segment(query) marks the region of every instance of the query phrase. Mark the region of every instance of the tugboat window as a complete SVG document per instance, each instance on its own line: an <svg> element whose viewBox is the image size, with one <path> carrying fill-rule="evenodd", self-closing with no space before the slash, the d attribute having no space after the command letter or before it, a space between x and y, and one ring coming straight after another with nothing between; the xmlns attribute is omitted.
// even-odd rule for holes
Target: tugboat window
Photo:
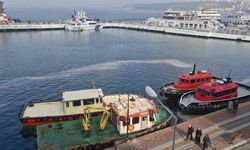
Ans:
<svg viewBox="0 0 250 150"><path fill-rule="evenodd" d="M191 80L191 83L195 83L195 80Z"/></svg>
<svg viewBox="0 0 250 150"><path fill-rule="evenodd" d="M142 121L147 121L147 116L143 116L145 117L142 117Z"/></svg>
<svg viewBox="0 0 250 150"><path fill-rule="evenodd" d="M86 105L90 105L94 104L94 99L85 99L84 101L83 99L83 104Z"/></svg>
<svg viewBox="0 0 250 150"><path fill-rule="evenodd" d="M139 117L134 117L132 120L132 124L138 124L139 122Z"/></svg>
<svg viewBox="0 0 250 150"><path fill-rule="evenodd" d="M81 100L76 100L78 101L73 101L73 105L74 107L79 106L81 106Z"/></svg>
<svg viewBox="0 0 250 150"><path fill-rule="evenodd" d="M150 116L149 120L152 121L154 121L154 119L153 115L150 115Z"/></svg>
<svg viewBox="0 0 250 150"><path fill-rule="evenodd" d="M69 107L69 102L66 102L66 107Z"/></svg>
<svg viewBox="0 0 250 150"><path fill-rule="evenodd" d="M197 82L200 82L200 79L197 79Z"/></svg>
<svg viewBox="0 0 250 150"><path fill-rule="evenodd" d="M96 102L97 103L99 103L99 99L97 97Z"/></svg>

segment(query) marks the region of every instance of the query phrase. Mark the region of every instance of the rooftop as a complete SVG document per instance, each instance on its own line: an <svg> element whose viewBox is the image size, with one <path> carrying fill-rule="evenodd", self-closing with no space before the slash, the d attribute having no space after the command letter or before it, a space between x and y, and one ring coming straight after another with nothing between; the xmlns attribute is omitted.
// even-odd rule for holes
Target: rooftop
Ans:
<svg viewBox="0 0 250 150"><path fill-rule="evenodd" d="M82 90L72 91L67 91L62 93L62 101L69 101L78 100L89 99L103 97L104 95L101 89L90 89L86 90Z"/></svg>

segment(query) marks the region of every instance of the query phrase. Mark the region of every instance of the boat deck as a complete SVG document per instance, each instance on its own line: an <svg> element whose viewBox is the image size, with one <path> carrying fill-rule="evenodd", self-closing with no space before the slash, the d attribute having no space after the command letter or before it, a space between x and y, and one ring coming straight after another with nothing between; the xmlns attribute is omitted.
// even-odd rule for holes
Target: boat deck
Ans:
<svg viewBox="0 0 250 150"><path fill-rule="evenodd" d="M190 91L192 92L188 92L184 94L181 98L179 103L185 106L187 106L192 103L196 103L203 104L201 103L207 104L205 103L214 102L212 101L200 101L194 98L194 95L195 91ZM238 89L238 94L237 98L248 96L250 95L250 88L242 85L240 83Z"/></svg>
<svg viewBox="0 0 250 150"><path fill-rule="evenodd" d="M119 134L116 129L111 122L111 121L108 122L106 127L103 131L99 129L99 124L100 116L94 116L96 117L92 117L91 128L93 129L89 132L83 132L82 125L82 120L77 120L54 124L38 126L37 129L37 145L39 150L41 149L43 150L50 149L59 150L67 148L76 147L84 147L88 145L93 145L99 143L104 143L125 138L128 135L119 135ZM171 118L170 114L166 111L165 111L163 107L159 106L158 108L158 112L156 115L157 121L158 119L157 124L161 124L167 121ZM136 134L135 133L133 133L128 136L132 137Z"/></svg>
<svg viewBox="0 0 250 150"><path fill-rule="evenodd" d="M34 117L39 117L54 116L58 116L65 115L62 103L61 101L55 101L51 102L39 102L33 103L33 106L28 105L23 113L23 118Z"/></svg>

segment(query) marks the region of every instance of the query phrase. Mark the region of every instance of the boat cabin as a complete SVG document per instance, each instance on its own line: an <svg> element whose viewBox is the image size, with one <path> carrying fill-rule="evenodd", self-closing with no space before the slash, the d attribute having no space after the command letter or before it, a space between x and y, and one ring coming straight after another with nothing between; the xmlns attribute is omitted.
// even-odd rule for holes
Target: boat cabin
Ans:
<svg viewBox="0 0 250 150"><path fill-rule="evenodd" d="M178 76L179 80L175 82L174 83L174 87L179 90L195 90L198 86L211 81L212 77L212 74L210 72L206 71L192 71L194 72L182 74Z"/></svg>
<svg viewBox="0 0 250 150"><path fill-rule="evenodd" d="M103 106L102 99L104 95L101 89L90 89L86 90L71 91L63 92L62 95L62 101L65 114L78 114L83 113L84 108L87 106L95 106L99 107Z"/></svg>
<svg viewBox="0 0 250 150"><path fill-rule="evenodd" d="M150 128L156 124L156 117L157 109L155 104L149 100L145 98L135 98L133 97L128 100L120 100L113 103L113 107L111 109L111 120L114 125L120 134L132 133L133 132L139 131L145 129Z"/></svg>
<svg viewBox="0 0 250 150"><path fill-rule="evenodd" d="M199 86L197 91L195 93L195 98L200 101L210 101L217 100L228 99L232 98L237 97L238 93L237 94L238 84L236 83L225 79L223 80L217 80L214 82L210 82L203 85Z"/></svg>

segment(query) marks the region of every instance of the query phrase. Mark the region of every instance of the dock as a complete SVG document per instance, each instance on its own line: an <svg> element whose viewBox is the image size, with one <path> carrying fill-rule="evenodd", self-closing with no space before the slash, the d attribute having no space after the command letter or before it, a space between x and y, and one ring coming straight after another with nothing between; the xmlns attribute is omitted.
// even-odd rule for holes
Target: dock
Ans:
<svg viewBox="0 0 250 150"><path fill-rule="evenodd" d="M191 140L185 140L187 128L189 124L193 126L194 130L201 127L203 134L202 139L206 133L209 134L212 143L208 149L226 149L224 150L235 148L241 145L249 142L250 136L250 111L249 113L250 102L245 102L247 103L240 104L238 112L235 114L227 111L226 109L211 113L191 120L181 123L177 125L176 136L176 140L175 149L179 150L187 149L198 150L202 149ZM123 143L118 143L113 147L112 147L107 150L115 150L113 149L122 150L132 149L135 150L143 150L147 149L156 150L172 150L173 131L173 127L169 127L134 139L129 139Z"/></svg>
<svg viewBox="0 0 250 150"><path fill-rule="evenodd" d="M103 23L103 28L116 28L133 30L142 31L159 33L177 35L184 36L188 36L201 38L214 39L218 39L229 40L246 42L250 42L250 35L234 34L224 33L216 32L212 32L196 30L183 29L179 28L175 28L156 26L152 26L141 23L131 23L121 22L119 23L113 22L109 23Z"/></svg>
<svg viewBox="0 0 250 150"><path fill-rule="evenodd" d="M17 23L19 24L1 24L0 27L0 32L13 31L32 31L49 30L64 30L65 24L57 23L29 23L31 24L25 23L19 23L21 24Z"/></svg>

